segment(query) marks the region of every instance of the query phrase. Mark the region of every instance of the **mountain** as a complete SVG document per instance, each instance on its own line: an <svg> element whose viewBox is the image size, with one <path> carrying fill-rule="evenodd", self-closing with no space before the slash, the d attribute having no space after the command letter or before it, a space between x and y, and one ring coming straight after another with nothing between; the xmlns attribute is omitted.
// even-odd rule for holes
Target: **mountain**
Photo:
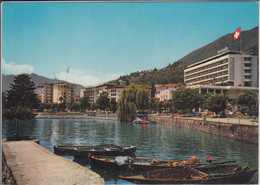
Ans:
<svg viewBox="0 0 260 185"><path fill-rule="evenodd" d="M117 79L109 82L112 83L117 83L126 84L130 83L147 84L153 84L151 83L159 84L163 84L183 82L184 75L184 71L185 67L191 64L216 55L218 51L227 47L231 50L238 51L240 50L239 40L233 42L233 33L229 33L206 45L188 54L182 58L176 61L161 69L148 70L140 71L135 72L128 75L121 76ZM259 46L258 45L258 26L252 29L247 31L242 31L241 35L242 41L242 51L251 51L258 56L258 50Z"/></svg>
<svg viewBox="0 0 260 185"><path fill-rule="evenodd" d="M221 37L213 42L194 51L190 53L184 57L178 60L179 61L183 62L185 64L191 64L210 57L216 55L218 50L220 50L226 47L227 47L231 50L238 51L240 50L240 45L239 47L240 40L233 42L233 33L231 33ZM242 31L241 35L242 41L242 51L252 51L256 54L258 54L258 33L259 29L260 28L256 27L252 29L247 31Z"/></svg>
<svg viewBox="0 0 260 185"><path fill-rule="evenodd" d="M57 81L62 81L60 80L50 79L36 74L34 73L30 74L29 73L29 77L31 77L31 79L35 84L39 84L44 82L49 83L57 83ZM12 82L13 84L13 82L15 75L6 75L2 74L2 91L6 91L9 90L9 87ZM80 90L85 88L83 87L85 86L83 86L79 84L75 84L76 86L76 94L80 94Z"/></svg>

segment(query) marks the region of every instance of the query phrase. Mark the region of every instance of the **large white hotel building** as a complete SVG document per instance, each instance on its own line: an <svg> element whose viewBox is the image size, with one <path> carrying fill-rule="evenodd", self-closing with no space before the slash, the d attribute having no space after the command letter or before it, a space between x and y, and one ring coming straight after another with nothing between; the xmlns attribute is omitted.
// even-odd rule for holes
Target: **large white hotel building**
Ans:
<svg viewBox="0 0 260 185"><path fill-rule="evenodd" d="M221 93L227 95L229 98L234 99L241 93L245 90L258 90L259 77L258 70L258 56L243 52L232 51L225 49L225 50L212 57L206 59L195 63L188 66L184 71L184 82L188 87L193 88L198 88L200 92L204 94L208 92L217 93Z"/></svg>

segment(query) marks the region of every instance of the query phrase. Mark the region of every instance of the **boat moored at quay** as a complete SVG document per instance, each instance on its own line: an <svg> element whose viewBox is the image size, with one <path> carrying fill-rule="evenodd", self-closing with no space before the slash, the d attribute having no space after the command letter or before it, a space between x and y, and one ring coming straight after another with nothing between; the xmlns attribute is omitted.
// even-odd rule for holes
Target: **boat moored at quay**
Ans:
<svg viewBox="0 0 260 185"><path fill-rule="evenodd" d="M122 147L117 145L111 144L102 144L104 145L90 146L54 146L54 153L60 155L72 155L76 157L87 157L93 155L101 155L112 156L125 155L134 156L134 154L136 150L136 146L126 146Z"/></svg>

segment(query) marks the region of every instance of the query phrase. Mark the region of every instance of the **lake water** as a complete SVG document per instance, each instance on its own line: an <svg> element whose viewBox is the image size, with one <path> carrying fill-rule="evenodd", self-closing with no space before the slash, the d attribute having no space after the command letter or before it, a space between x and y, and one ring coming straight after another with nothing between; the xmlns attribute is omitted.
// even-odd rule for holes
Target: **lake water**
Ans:
<svg viewBox="0 0 260 185"><path fill-rule="evenodd" d="M192 156L198 156L203 162L207 157L211 157L215 161L224 161L235 160L238 162L247 162L251 168L258 168L258 145L242 141L234 140L226 137L210 134L195 130L173 126L159 124L155 125L149 125L145 126L131 123L122 123L110 120L88 120L66 119L38 119L28 122L20 123L20 134L33 136L40 141L40 145L53 152L53 145L89 145L110 144L114 144L122 146L131 145L137 146L136 157L154 158L161 159L179 159L186 160ZM93 169L106 179L106 184L132 184L117 178L117 174L97 169ZM3 121L2 130L2 137L10 136L16 133L16 125L7 121ZM249 183L257 184L258 180L258 173L256 173ZM84 164L85 167L90 168L88 164ZM73 160L73 157L66 157Z"/></svg>

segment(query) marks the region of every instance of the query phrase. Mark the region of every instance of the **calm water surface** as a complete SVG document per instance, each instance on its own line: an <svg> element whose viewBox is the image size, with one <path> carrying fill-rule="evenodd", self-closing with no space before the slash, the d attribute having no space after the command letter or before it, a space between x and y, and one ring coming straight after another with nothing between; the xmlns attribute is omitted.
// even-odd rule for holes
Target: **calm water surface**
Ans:
<svg viewBox="0 0 260 185"><path fill-rule="evenodd" d="M236 160L238 162L247 162L253 168L258 168L258 145L246 142L231 139L221 136L206 133L190 129L173 126L157 124L158 125L149 125L145 126L129 123L124 123L108 120L88 120L66 119L39 119L28 122L20 123L20 134L30 135L38 139L43 147L53 152L53 145L87 145L114 144L124 146L129 145L133 145L137 146L136 156L139 157L165 159L181 159L185 160L192 156L197 156L203 161L210 156L213 160L220 161ZM96 169L92 169L105 178L107 184L130 184L132 183L116 178L118 174ZM16 133L16 125L8 121L4 121L2 126L3 138ZM257 184L258 180L258 173L256 173L250 182L251 183ZM88 169L91 166L84 164ZM66 157L73 160L73 157Z"/></svg>

